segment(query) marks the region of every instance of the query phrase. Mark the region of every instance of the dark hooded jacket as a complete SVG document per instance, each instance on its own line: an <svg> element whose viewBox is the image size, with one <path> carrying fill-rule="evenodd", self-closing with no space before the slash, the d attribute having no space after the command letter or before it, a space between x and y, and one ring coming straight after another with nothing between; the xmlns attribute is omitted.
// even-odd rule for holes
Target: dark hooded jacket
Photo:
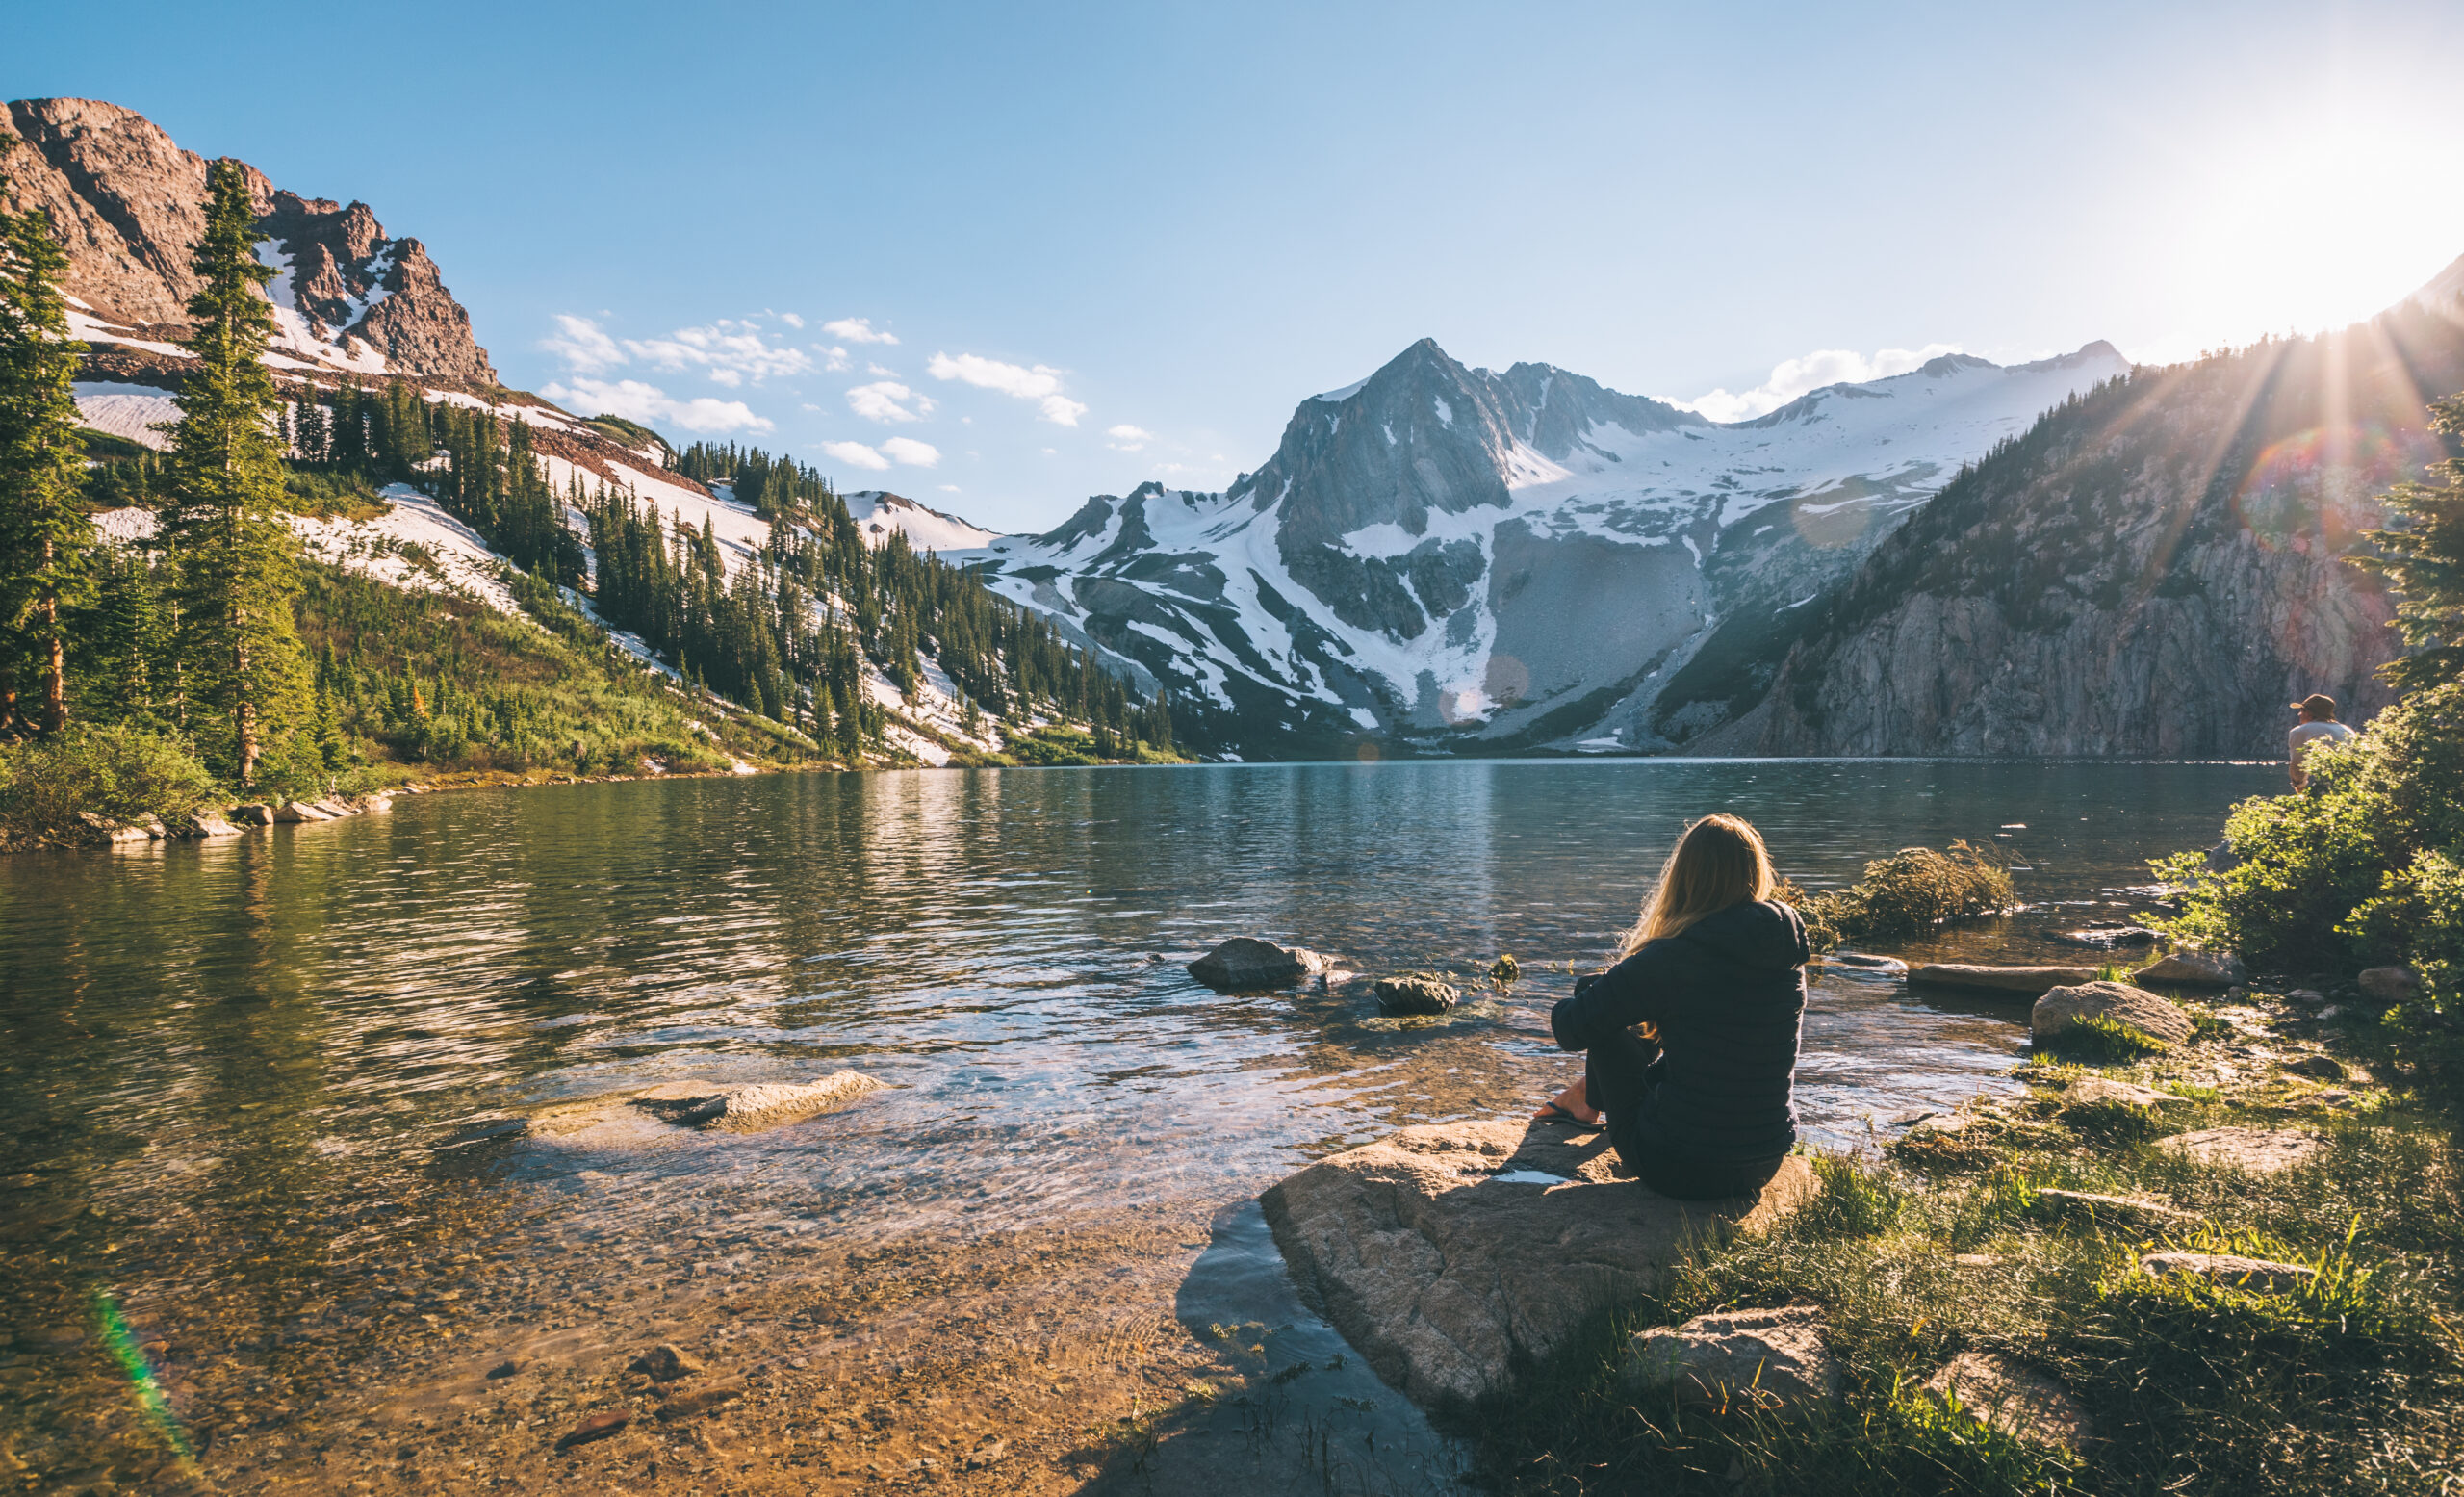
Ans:
<svg viewBox="0 0 2464 1497"><path fill-rule="evenodd" d="M1553 1006L1552 1033L1563 1050L1585 1051L1614 1032L1647 1020L1656 1027L1663 1054L1651 1071L1656 1083L1642 1107L1639 1134L1653 1149L1705 1164L1770 1160L1787 1153L1797 1140L1791 1089L1807 994L1803 967L1811 956L1801 919L1784 903L1746 901L1705 916L1676 936L1651 942L1604 973L1578 984L1577 994Z"/></svg>

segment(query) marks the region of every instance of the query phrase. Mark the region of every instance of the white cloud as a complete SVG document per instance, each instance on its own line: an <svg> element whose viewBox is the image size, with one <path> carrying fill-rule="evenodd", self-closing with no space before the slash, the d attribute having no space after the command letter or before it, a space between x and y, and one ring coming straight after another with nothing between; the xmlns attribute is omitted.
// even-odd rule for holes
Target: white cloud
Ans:
<svg viewBox="0 0 2464 1497"><path fill-rule="evenodd" d="M779 314L782 320L794 328L801 330L805 325L804 318L793 313Z"/></svg>
<svg viewBox="0 0 2464 1497"><path fill-rule="evenodd" d="M834 441L822 443L822 451L830 456L854 467L876 471L886 470L890 465L889 460L879 452L864 444L849 441Z"/></svg>
<svg viewBox="0 0 2464 1497"><path fill-rule="evenodd" d="M1114 440L1107 444L1116 451L1135 452L1142 450L1144 445L1152 439L1152 434L1133 425L1123 424L1108 428L1106 435Z"/></svg>
<svg viewBox="0 0 2464 1497"><path fill-rule="evenodd" d="M578 374L597 374L622 365L627 360L617 343L589 319L561 314L554 317L560 333L540 342L540 348L557 356L569 370Z"/></svg>
<svg viewBox="0 0 2464 1497"><path fill-rule="evenodd" d="M860 416L879 423L908 423L916 421L935 408L935 402L901 383L886 380L849 389L845 394L849 407Z"/></svg>
<svg viewBox="0 0 2464 1497"><path fill-rule="evenodd" d="M960 486L953 484L942 484L937 486L940 492L959 494L964 492Z"/></svg>
<svg viewBox="0 0 2464 1497"><path fill-rule="evenodd" d="M897 372L877 363L868 362L865 372L878 377L886 378L898 378Z"/></svg>
<svg viewBox="0 0 2464 1497"><path fill-rule="evenodd" d="M872 328L867 318L831 320L822 323L822 330L846 343L897 345L900 340L892 333Z"/></svg>
<svg viewBox="0 0 2464 1497"><path fill-rule="evenodd" d="M842 373L852 370L853 364L845 348L841 347L823 348L816 345L825 357L824 371L830 373Z"/></svg>
<svg viewBox="0 0 2464 1497"><path fill-rule="evenodd" d="M1763 385L1736 394L1718 388L1692 400L1669 400L1681 408L1693 410L1716 422L1745 421L1763 415L1812 390L1837 383L1859 383L1908 373L1938 356L1963 351L1957 344L1930 344L1919 349L1885 348L1868 357L1849 349L1823 349L1779 363Z"/></svg>
<svg viewBox="0 0 2464 1497"><path fill-rule="evenodd" d="M733 389L750 380L757 385L769 376L807 374L813 370L812 356L801 348L769 345L757 323L724 319L709 324L677 329L667 337L646 340L615 339L591 319L560 314L554 318L559 332L541 342L541 348L557 356L574 374L595 375L637 362L673 373L700 369L715 383Z"/></svg>
<svg viewBox="0 0 2464 1497"><path fill-rule="evenodd" d="M941 455L940 452L932 445L905 437L893 437L882 442L880 450L884 455L903 465L914 467L931 468L938 465Z"/></svg>
<svg viewBox="0 0 2464 1497"><path fill-rule="evenodd" d="M678 401L657 387L634 379L610 382L578 375L568 382L546 384L541 393L584 414L610 414L655 426L701 434L772 430L774 423L756 414L741 401L724 401L706 397Z"/></svg>
<svg viewBox="0 0 2464 1497"><path fill-rule="evenodd" d="M1061 394L1062 372L1046 365L1025 367L964 353L954 357L937 351L928 363L928 373L937 379L954 380L1039 403L1043 420L1072 427L1089 407Z"/></svg>

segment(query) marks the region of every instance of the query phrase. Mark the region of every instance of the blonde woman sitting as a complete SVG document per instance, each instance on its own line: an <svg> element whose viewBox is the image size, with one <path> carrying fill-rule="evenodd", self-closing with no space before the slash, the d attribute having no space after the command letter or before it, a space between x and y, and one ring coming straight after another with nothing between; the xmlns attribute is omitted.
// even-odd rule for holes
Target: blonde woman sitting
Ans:
<svg viewBox="0 0 2464 1497"><path fill-rule="evenodd" d="M1586 1054L1585 1075L1536 1115L1539 1120L1594 1128L1604 1114L1609 1140L1624 1162L1656 1192L1682 1200L1756 1194L1797 1141L1791 1088L1806 998L1803 966L1811 955L1796 911L1770 898L1778 883L1763 842L1749 822L1718 813L1697 821L1682 835L1610 970L1578 980L1574 996L1554 1005L1550 1022L1560 1048Z"/></svg>

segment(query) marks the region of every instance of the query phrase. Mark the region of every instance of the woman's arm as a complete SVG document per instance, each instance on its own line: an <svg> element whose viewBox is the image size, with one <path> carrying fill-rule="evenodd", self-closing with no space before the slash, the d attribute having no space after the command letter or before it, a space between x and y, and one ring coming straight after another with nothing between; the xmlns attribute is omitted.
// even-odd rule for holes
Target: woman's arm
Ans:
<svg viewBox="0 0 2464 1497"><path fill-rule="evenodd" d="M1639 1023L1657 1023L1662 1018L1663 996L1660 976L1668 955L1656 942L1634 953L1604 972L1578 980L1575 995L1556 1004L1551 1013L1552 1033L1562 1050L1585 1050L1608 1033Z"/></svg>

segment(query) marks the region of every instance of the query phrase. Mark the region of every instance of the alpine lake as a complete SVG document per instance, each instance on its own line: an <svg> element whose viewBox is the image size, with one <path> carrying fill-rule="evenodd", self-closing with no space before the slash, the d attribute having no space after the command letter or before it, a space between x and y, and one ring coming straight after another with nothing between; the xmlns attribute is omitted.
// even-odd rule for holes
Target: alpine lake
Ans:
<svg viewBox="0 0 2464 1497"><path fill-rule="evenodd" d="M1309 1161L1407 1124L1527 1112L1579 1071L1548 1039L1548 1008L1606 958L1685 820L1725 809L1760 826L1783 870L1811 889L1853 882L1865 859L1964 838L2009 855L2026 909L1888 950L1914 961L2096 962L2056 933L2146 911L2149 857L2215 842L2229 804L2281 785L2280 765L2008 761L1613 760L798 774L404 796L388 814L128 850L0 857L0 1483L21 1491L870 1490L1446 1490L1450 1447L1297 1300L1253 1203L1258 1191ZM1912 992L1898 977L1816 967L1798 1085L1806 1137L1823 1149L1870 1148L1894 1117L2001 1088L2025 1040L2026 1001ZM549 1110L666 1082L808 1082L850 1068L887 1085L834 1112L739 1135L655 1124L563 1134L532 1124ZM1246 933L1334 952L1360 981L1219 995L1183 968L1219 940ZM659 1420L630 1358L663 1341L681 1347L731 1398L704 1418ZM1366 979L1407 968L1451 972L1467 1001L1438 1020L1381 1018ZM565 1441L587 1416L632 1413L607 1439ZM1518 981L1489 982L1499 953L1520 959Z"/></svg>

